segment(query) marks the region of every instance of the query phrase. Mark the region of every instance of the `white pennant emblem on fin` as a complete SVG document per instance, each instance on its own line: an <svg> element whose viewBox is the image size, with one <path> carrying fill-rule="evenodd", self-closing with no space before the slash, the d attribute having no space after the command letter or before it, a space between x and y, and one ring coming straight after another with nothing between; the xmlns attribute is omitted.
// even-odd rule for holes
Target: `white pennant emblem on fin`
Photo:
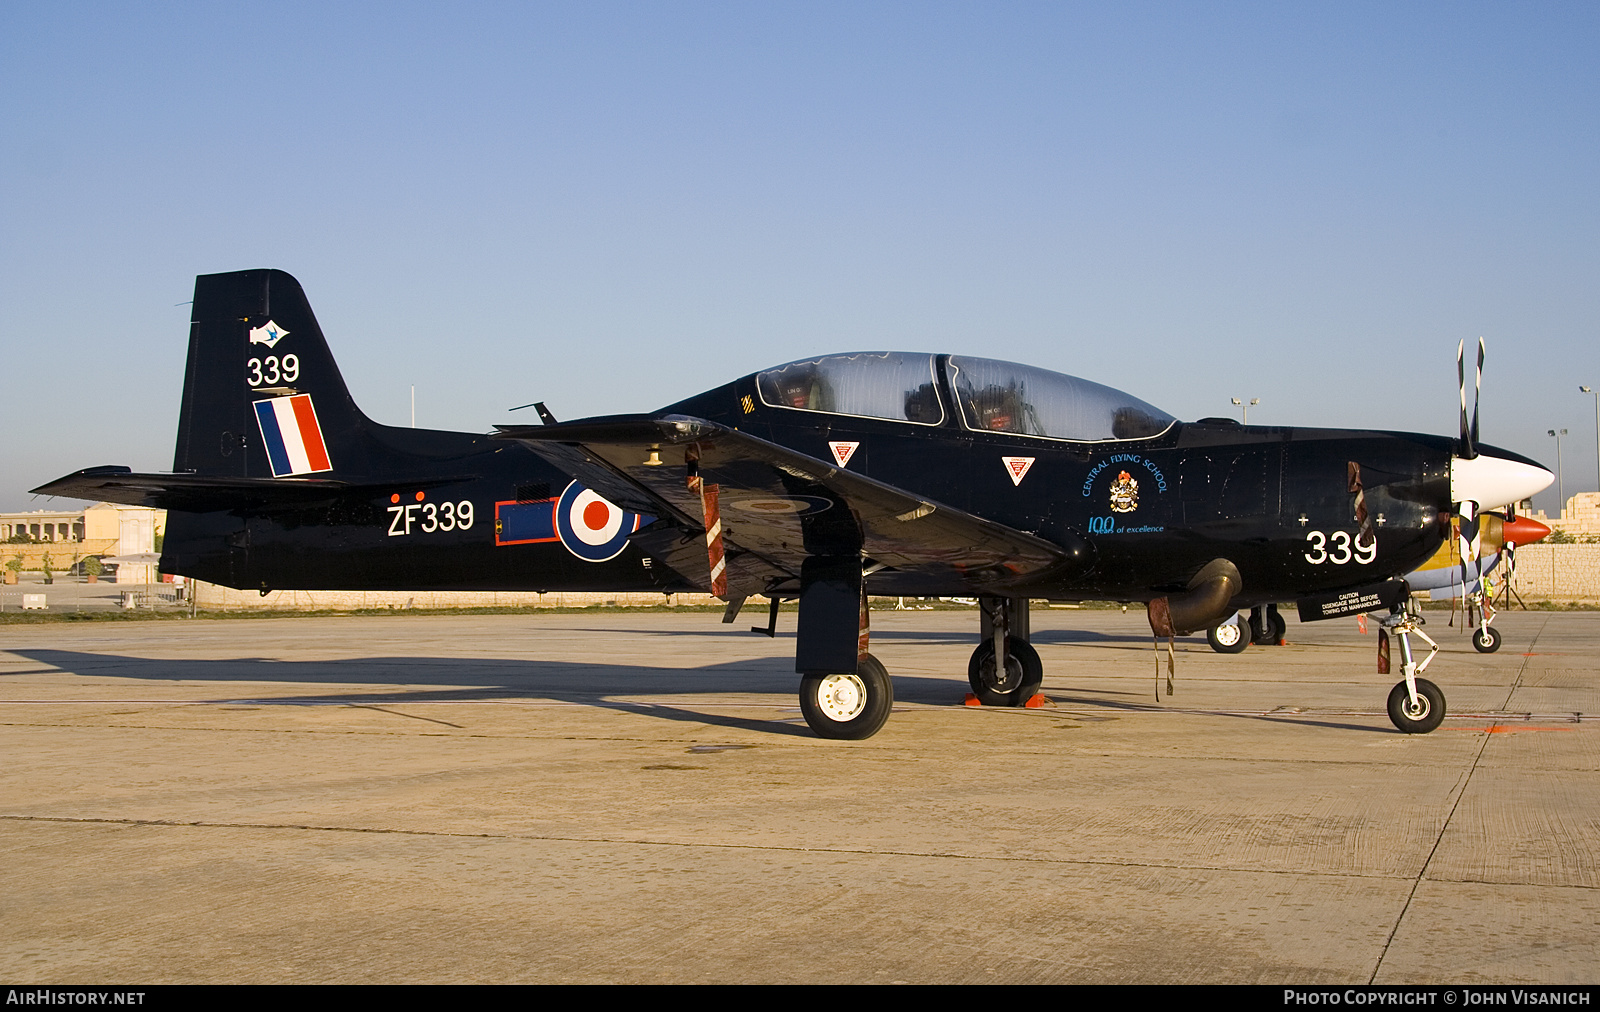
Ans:
<svg viewBox="0 0 1600 1012"><path fill-rule="evenodd" d="M249 344L264 344L270 349L289 332L280 327L270 319L266 324L260 327L249 329Z"/></svg>
<svg viewBox="0 0 1600 1012"><path fill-rule="evenodd" d="M1001 457L1015 486L1018 487L1036 459L1035 457Z"/></svg>
<svg viewBox="0 0 1600 1012"><path fill-rule="evenodd" d="M859 441L848 442L844 441L830 441L828 445L840 467L845 467L860 444Z"/></svg>

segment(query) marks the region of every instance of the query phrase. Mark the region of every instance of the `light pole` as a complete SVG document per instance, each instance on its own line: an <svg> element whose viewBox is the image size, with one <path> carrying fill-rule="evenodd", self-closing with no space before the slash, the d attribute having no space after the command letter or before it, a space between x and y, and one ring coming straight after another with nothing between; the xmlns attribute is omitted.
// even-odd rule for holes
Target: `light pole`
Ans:
<svg viewBox="0 0 1600 1012"><path fill-rule="evenodd" d="M1597 470L1597 488L1600 488L1600 393L1585 385L1579 388L1581 392L1593 395L1595 399L1596 409L1596 448Z"/></svg>
<svg viewBox="0 0 1600 1012"><path fill-rule="evenodd" d="M1230 399L1232 404L1241 408L1241 424L1247 424L1247 416L1248 406L1254 406L1260 403L1260 398L1253 398L1249 400L1247 405L1241 398L1235 397Z"/></svg>
<svg viewBox="0 0 1600 1012"><path fill-rule="evenodd" d="M1564 513L1565 504L1563 471L1561 453L1561 438L1568 434L1568 430L1564 428L1558 430L1554 429L1547 430L1548 436L1555 437L1558 461L1558 516Z"/></svg>

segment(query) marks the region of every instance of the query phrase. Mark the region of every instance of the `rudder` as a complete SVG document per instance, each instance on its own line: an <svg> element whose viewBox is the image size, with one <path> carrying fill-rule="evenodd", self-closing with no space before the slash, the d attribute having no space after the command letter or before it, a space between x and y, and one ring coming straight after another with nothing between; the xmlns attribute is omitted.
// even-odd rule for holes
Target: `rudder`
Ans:
<svg viewBox="0 0 1600 1012"><path fill-rule="evenodd" d="M350 475L365 472L366 445L361 433L371 425L352 400L301 286L292 276L279 270L261 269L196 277L188 355L173 470L178 473L249 478Z"/></svg>

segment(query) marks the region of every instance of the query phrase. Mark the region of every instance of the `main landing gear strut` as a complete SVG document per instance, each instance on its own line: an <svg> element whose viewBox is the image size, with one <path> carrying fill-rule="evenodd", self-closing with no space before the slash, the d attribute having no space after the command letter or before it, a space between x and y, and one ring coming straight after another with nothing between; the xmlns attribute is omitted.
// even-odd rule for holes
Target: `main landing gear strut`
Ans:
<svg viewBox="0 0 1600 1012"><path fill-rule="evenodd" d="M893 705L893 686L883 665L868 651L869 617L862 569L858 559L814 557L804 563L797 634L796 671L801 674L800 705L808 725L822 738L856 740L872 736L885 724ZM1029 642L1029 615L1027 598L980 597L982 641L969 660L969 684L981 703L993 706L1023 706L1038 693L1042 680L1042 662Z"/></svg>
<svg viewBox="0 0 1600 1012"><path fill-rule="evenodd" d="M856 556L833 557L816 556L807 559L802 568L797 635L796 670L802 677L799 700L807 724L822 738L858 741L873 736L887 720L893 705L893 685L883 665L868 652L869 616L861 560Z"/></svg>

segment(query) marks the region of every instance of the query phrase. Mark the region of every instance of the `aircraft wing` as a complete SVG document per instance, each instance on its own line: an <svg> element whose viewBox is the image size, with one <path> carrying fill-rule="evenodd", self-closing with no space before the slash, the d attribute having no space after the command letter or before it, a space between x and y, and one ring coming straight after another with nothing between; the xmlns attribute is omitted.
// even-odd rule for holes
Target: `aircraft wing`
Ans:
<svg viewBox="0 0 1600 1012"><path fill-rule="evenodd" d="M691 417L631 415L545 425L502 427L495 438L517 439L620 507L675 520L680 539L694 533L698 564L673 565L690 578L707 571L700 495L685 481L691 462L705 484L718 486L721 524L729 565L731 595L796 589L802 563L811 556L858 556L892 572L898 592L937 594L966 593L1021 594L1047 574L1088 567L1092 556L1087 542L1063 545L976 516L721 424ZM679 544L677 557L688 564L687 544Z"/></svg>

